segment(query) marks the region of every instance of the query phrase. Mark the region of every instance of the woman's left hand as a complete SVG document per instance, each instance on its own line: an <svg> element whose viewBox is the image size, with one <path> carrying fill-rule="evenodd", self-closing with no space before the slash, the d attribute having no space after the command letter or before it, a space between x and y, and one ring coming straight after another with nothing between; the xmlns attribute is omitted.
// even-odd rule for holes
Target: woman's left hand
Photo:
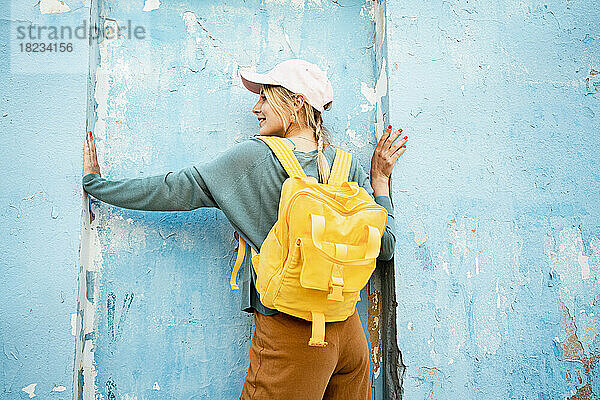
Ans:
<svg viewBox="0 0 600 400"><path fill-rule="evenodd" d="M84 146L84 161L83 176L84 176L90 173L96 173L100 176L100 169L97 158L96 154L96 150L94 141L91 130L87 132L86 139Z"/></svg>
<svg viewBox="0 0 600 400"><path fill-rule="evenodd" d="M389 182L389 179L396 161L403 153L406 149L407 136L392 145L402 132L402 128L392 133L392 125L389 125L382 135L375 149L371 162L371 177L372 187L376 183L385 183Z"/></svg>

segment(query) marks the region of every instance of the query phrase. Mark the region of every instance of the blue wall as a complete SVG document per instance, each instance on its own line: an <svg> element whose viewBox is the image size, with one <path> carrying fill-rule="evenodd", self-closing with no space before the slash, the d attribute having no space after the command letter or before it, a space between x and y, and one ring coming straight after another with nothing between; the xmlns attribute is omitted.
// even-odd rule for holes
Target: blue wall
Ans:
<svg viewBox="0 0 600 400"><path fill-rule="evenodd" d="M405 399L504 398L533 399L592 399L600 395L597 361L600 353L598 277L600 273L599 60L600 11L593 2L398 2L254 1L162 3L155 9L145 2L67 2L70 12L41 14L40 7L14 1L0 11L0 142L2 243L0 297L0 397L71 399L75 390L109 399L146 398L237 398L246 372L253 319L239 310L239 295L229 289L228 279L235 257L233 231L220 210L201 209L190 212L145 212L120 209L81 196L82 146L86 124L94 130L103 176L114 179L149 176L207 161L214 154L257 132L251 109L257 99L240 84L238 68L255 67L261 73L285 58L302 57L326 70L334 87L334 108L324 116L337 144L353 152L367 171L372 150L383 127L390 123L409 136L408 151L398 160L392 180L398 243L395 254L398 343L407 370L401 377ZM142 25L148 34L144 40L105 40L99 43L73 40L76 50L61 57L15 54L19 41L9 40L17 25L79 25L82 21ZM376 398L381 398L381 375L373 376ZM364 325L367 321L366 292L360 308Z"/></svg>
<svg viewBox="0 0 600 400"><path fill-rule="evenodd" d="M72 399L75 328L82 195L81 184L81 171L87 97L87 43L77 40L74 55L54 58L49 64L43 54L28 54L20 58L14 57L10 50L18 51L18 41L9 39L18 26L64 24L76 26L89 17L89 10L82 2L70 1L71 11L63 14L41 14L39 7L31 3L13 1L0 7L0 132L0 228L2 239L0 249L0 399L30 398L23 388L40 398ZM66 64L74 56L85 66L73 74Z"/></svg>
<svg viewBox="0 0 600 400"><path fill-rule="evenodd" d="M600 149L598 84L600 11L595 2L505 2L431 2L391 2L387 4L390 121L408 134L410 146L394 172L393 192L397 210L398 238L396 258L398 309L398 344L407 368L404 379L405 398L534 399L592 399L600 395L600 383L596 366L599 355L600 200L598 158Z"/></svg>

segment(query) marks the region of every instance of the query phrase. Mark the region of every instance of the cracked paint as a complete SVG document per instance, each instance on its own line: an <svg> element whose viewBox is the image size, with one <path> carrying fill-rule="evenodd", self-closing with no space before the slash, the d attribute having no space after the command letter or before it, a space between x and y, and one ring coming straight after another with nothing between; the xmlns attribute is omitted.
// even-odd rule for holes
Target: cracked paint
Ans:
<svg viewBox="0 0 600 400"><path fill-rule="evenodd" d="M88 194L82 193L82 207L83 211L81 232L80 267L78 279L79 284L78 299L78 311L75 318L75 330L76 342L74 388L76 400L95 399L95 378L97 374L94 351L95 343L96 321L98 297L98 292L94 286L90 297L87 275L97 272L102 264L102 256L98 234L99 218L93 218Z"/></svg>
<svg viewBox="0 0 600 400"><path fill-rule="evenodd" d="M76 326L78 313L71 313L71 333L74 337L76 334Z"/></svg>
<svg viewBox="0 0 600 400"><path fill-rule="evenodd" d="M588 94L597 94L600 88L600 70L599 70L592 68L589 73L587 77L585 78L587 95Z"/></svg>
<svg viewBox="0 0 600 400"><path fill-rule="evenodd" d="M306 5L306 3L314 3L314 5L321 6L324 0L265 0L265 4L269 5L272 4L293 5L296 8L301 8L303 9Z"/></svg>
<svg viewBox="0 0 600 400"><path fill-rule="evenodd" d="M422 219L418 218L413 218L409 223L408 228L408 232L413 232L413 239L417 246L420 246L427 241L427 234L425 231L425 227Z"/></svg>
<svg viewBox="0 0 600 400"><path fill-rule="evenodd" d="M40 11L42 14L53 13L63 13L71 11L70 7L64 2L59 0L39 0Z"/></svg>
<svg viewBox="0 0 600 400"><path fill-rule="evenodd" d="M562 315L562 323L564 332L566 336L565 340L560 343L562 350L562 359L565 360L579 362L584 366L585 378L585 382L579 374L577 377L577 382L585 385L578 387L576 393L572 396L568 400L594 400L598 399L597 394L593 392L593 387L598 387L600 384L596 382L597 378L595 373L600 357L600 353L596 353L588 354L584 349L582 344L577 335L577 328L574 323L573 318L567 307L561 303L560 308Z"/></svg>
<svg viewBox="0 0 600 400"><path fill-rule="evenodd" d="M145 0L144 6L142 11L150 11L155 10L159 8L161 3L160 2L159 0Z"/></svg>
<svg viewBox="0 0 600 400"><path fill-rule="evenodd" d="M37 383L34 383L22 388L22 391L28 394L30 399L36 396L36 394L34 393Z"/></svg>
<svg viewBox="0 0 600 400"><path fill-rule="evenodd" d="M590 242L590 247L592 251L589 256L585 254L582 232L580 226L572 226L561 229L556 240L550 236L546 238L546 252L549 265L559 274L561 282L560 291L560 298L570 310L575 309L575 297L577 292L583 290L586 281L594 280L599 278L600 268L600 260L598 248L600 241L596 236L592 236Z"/></svg>
<svg viewBox="0 0 600 400"><path fill-rule="evenodd" d="M432 400L437 399L438 388L440 387L443 377L441 370L437 368L433 367L419 367L418 374L417 378L422 385L428 387L427 392L425 399L428 400Z"/></svg>
<svg viewBox="0 0 600 400"><path fill-rule="evenodd" d="M376 32L376 38L378 38L378 42L377 44L380 53L385 37L386 22L385 11L385 0L381 1L373 1L373 6L369 10L369 14L374 23L375 28Z"/></svg>
<svg viewBox="0 0 600 400"><path fill-rule="evenodd" d="M380 372L380 365L382 360L381 349L381 331L380 327L381 319L381 299L379 290L375 290L368 295L368 314L367 327L370 336L371 352L371 360L373 363L373 371L374 379L378 379Z"/></svg>
<svg viewBox="0 0 600 400"><path fill-rule="evenodd" d="M385 72L385 57L382 61L382 65L379 76L376 82L375 87L371 88L367 83L361 81L361 92L368 102L370 104L362 106L362 111L364 112L371 111L376 104L381 102L381 98L387 94L387 76Z"/></svg>

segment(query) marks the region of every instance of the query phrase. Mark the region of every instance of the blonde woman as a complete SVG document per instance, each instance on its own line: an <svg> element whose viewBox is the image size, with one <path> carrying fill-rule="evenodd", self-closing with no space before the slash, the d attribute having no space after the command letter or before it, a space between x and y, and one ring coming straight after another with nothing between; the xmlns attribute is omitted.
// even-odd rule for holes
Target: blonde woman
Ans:
<svg viewBox="0 0 600 400"><path fill-rule="evenodd" d="M144 178L117 180L107 180L101 177L92 135L89 131L85 144L83 184L86 191L101 201L124 208L140 210L174 211L191 210L201 207L216 207L222 210L234 228L251 247L258 252L262 243L276 221L282 185L288 175L276 156L262 140L251 137L231 147L211 161L172 172ZM306 346L311 333L311 322L265 307L261 302L255 286L256 275L250 264L250 252L247 248L241 283L242 310L254 313L255 328L250 347L250 363L240 399L345 399L371 399L368 344L357 311L345 321L326 323L326 347ZM282 61L267 73L241 72L243 85L260 96L252 111L258 119L259 135L274 135L284 138L306 174L327 183L335 153L327 130L323 125L322 113L331 107L333 91L326 74L315 65L300 59ZM378 260L392 259L395 245L393 207L389 197L389 179L396 161L406 148L407 136L395 142L403 130L393 132L390 124L383 134L373 152L369 177L353 156L348 180L356 182L389 212Z"/></svg>

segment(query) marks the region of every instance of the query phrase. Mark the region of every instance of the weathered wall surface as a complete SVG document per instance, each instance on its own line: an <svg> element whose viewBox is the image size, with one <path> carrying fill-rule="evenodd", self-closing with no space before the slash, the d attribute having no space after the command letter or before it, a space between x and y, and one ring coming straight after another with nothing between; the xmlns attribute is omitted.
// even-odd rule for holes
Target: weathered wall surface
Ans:
<svg viewBox="0 0 600 400"><path fill-rule="evenodd" d="M398 344L407 368L403 383L405 399L562 399L596 399L600 394L597 362L600 355L598 279L600 275L600 186L599 163L600 10L594 1L456 1L410 2L390 1L386 12L388 53L390 122L408 135L410 145L395 171L393 188L398 228L396 262L398 307Z"/></svg>
<svg viewBox="0 0 600 400"><path fill-rule="evenodd" d="M78 51L50 63L39 54L16 59L7 40L0 43L0 138L1 142L0 221L3 234L0 294L0 398L73 398L73 362L77 333L77 366L89 368L75 387L103 398L236 398L247 368L252 319L239 311L237 294L230 291L227 280L235 257L233 231L219 210L203 209L192 212L135 212L85 200L80 236L82 143L86 120L95 133L103 175L113 179L152 175L198 163L257 131L251 108L256 99L239 81L238 68L252 66L263 72L284 58L303 57L326 69L335 89L334 108L324 116L336 143L352 150L367 171L377 132L390 122L410 137L409 149L399 160L392 181L397 229L396 280L398 344L406 370L402 377L403 399L440 398L596 399L600 394L597 365L599 356L600 192L599 155L600 11L594 1L532 2L403 2L285 1L157 3L104 1L92 6L92 20L110 26L132 23L147 28L145 40L104 40L89 53L83 41L73 41ZM35 6L14 1L0 12L0 33L7 38L16 24L77 25L91 17L89 3L44 0ZM373 373L375 398L381 398L381 376ZM366 325L367 293L358 308Z"/></svg>
<svg viewBox="0 0 600 400"><path fill-rule="evenodd" d="M67 400L72 398L73 365L75 344L74 329L77 294L77 277L82 193L81 189L82 133L85 128L87 73L87 41L72 41L77 46L72 55L61 58L62 62L45 63L52 56L31 53L21 59L11 56L11 45L18 52L18 44L31 41L12 41L8 39L18 26L64 24L75 27L88 18L89 8L81 1L70 1L71 11L65 13L41 12L40 6L32 2L8 2L0 7L0 169L0 229L2 240L0 247L0 399L47 398ZM77 57L85 68L69 70L68 57Z"/></svg>

